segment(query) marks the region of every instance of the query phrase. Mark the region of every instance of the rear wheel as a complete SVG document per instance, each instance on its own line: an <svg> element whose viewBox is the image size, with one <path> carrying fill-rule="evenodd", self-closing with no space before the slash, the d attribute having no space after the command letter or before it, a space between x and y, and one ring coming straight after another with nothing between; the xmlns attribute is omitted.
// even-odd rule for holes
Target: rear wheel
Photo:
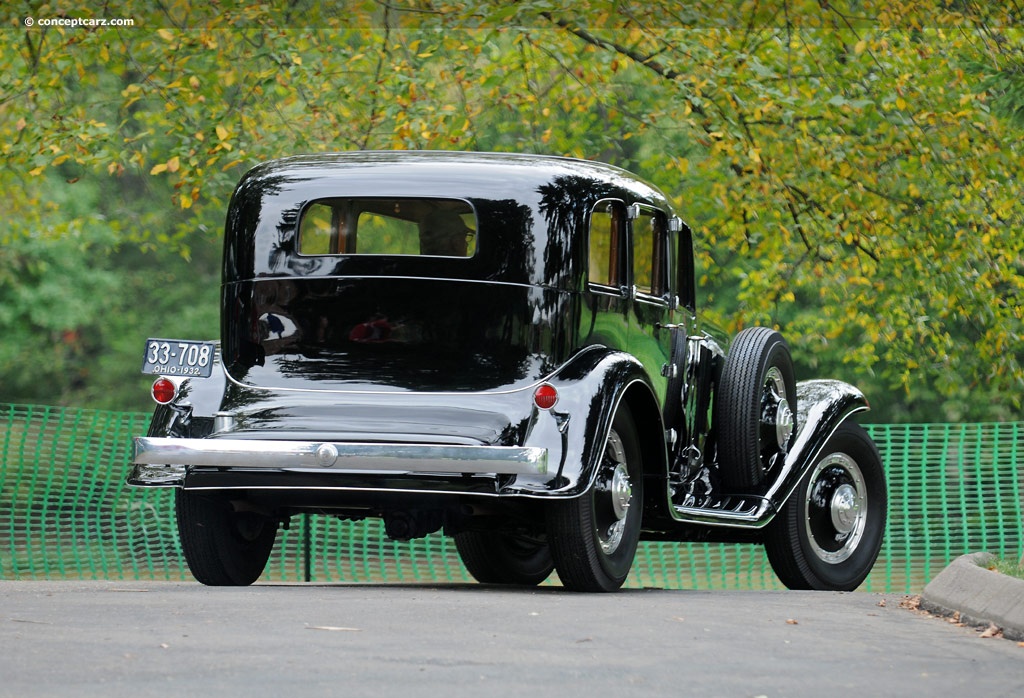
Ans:
<svg viewBox="0 0 1024 698"><path fill-rule="evenodd" d="M182 548L190 570L195 578L203 584L214 586L243 586L251 584L259 578L265 568L276 536L277 521L253 512L237 512L226 498L178 489L176 493L176 516Z"/></svg>
<svg viewBox="0 0 1024 698"><path fill-rule="evenodd" d="M456 534L454 538L459 555L470 574L480 583L535 586L549 577L554 568L550 550L545 542L510 532L497 531L467 531Z"/></svg>
<svg viewBox="0 0 1024 698"><path fill-rule="evenodd" d="M576 591L615 591L624 583L633 562L640 535L643 501L643 472L639 444L635 425L627 407L621 404L607 437L594 483L582 496L552 503L548 513L548 540L559 577L566 588Z"/></svg>
<svg viewBox="0 0 1024 698"><path fill-rule="evenodd" d="M768 558L780 580L789 588L852 591L864 581L874 564L881 547L886 519L887 496L883 466L877 449L865 430L857 424L843 423L832 437L810 471L766 531L765 547Z"/></svg>

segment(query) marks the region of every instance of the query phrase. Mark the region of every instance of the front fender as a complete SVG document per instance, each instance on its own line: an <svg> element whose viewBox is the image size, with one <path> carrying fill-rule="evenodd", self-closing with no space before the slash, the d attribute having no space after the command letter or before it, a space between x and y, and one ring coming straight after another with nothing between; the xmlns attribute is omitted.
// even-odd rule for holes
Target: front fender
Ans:
<svg viewBox="0 0 1024 698"><path fill-rule="evenodd" d="M870 409L868 402L862 392L852 385L836 380L811 380L797 383L797 420L799 432L789 453L779 477L773 482L766 495L766 500L772 506L764 512L760 525L766 524L790 497L840 425L854 414Z"/></svg>
<svg viewBox="0 0 1024 698"><path fill-rule="evenodd" d="M672 507L672 518L681 523L749 529L759 529L768 524L781 509L820 455L832 436L842 423L856 413L870 409L868 403L861 391L849 384L834 380L811 380L797 383L797 422L799 431L779 473L762 497L725 493L712 497L707 506L679 505Z"/></svg>

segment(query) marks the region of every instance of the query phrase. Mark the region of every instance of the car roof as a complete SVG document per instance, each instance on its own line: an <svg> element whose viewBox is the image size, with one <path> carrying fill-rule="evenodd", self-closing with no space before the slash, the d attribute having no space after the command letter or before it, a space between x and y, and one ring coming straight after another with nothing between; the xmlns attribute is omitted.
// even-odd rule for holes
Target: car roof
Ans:
<svg viewBox="0 0 1024 698"><path fill-rule="evenodd" d="M281 257L295 254L294 232L303 211L312 201L337 197L427 197L466 200L472 204L486 232L501 228L502 246L472 262L479 269L467 272L479 277L507 269L504 258L514 246L530 245L537 253L522 252L533 259L572 258L581 233L581 223L599 200L613 198L622 200L628 205L639 202L657 206L672 214L668 200L656 187L624 169L604 163L550 155L451 151L352 151L284 157L259 164L244 175L233 195L226 226L225 281L282 273ZM553 271L536 268L506 279L510 281L563 285L564 280L555 280ZM351 270L369 262L349 260L345 265ZM574 266L562 265L562 272L576 273Z"/></svg>

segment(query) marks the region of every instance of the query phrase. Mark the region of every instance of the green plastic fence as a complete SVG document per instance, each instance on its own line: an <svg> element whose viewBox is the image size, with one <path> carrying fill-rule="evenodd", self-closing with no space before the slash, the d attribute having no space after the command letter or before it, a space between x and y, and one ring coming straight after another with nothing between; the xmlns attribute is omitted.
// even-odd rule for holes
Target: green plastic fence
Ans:
<svg viewBox="0 0 1024 698"><path fill-rule="evenodd" d="M89 579L178 580L191 578L179 550L171 490L129 488L124 484L132 436L146 433L149 414L0 404L0 579ZM881 556L863 588L872 591L916 593L957 555L985 550L1015 560L1024 544L1019 450L1023 423L867 425L886 462L889 482L889 523ZM471 581L450 540L439 534L406 543L388 541L379 522L343 522L324 516L294 517L290 530L280 532L264 581L458 583ZM782 589L759 545L642 543L626 586L703 589Z"/></svg>

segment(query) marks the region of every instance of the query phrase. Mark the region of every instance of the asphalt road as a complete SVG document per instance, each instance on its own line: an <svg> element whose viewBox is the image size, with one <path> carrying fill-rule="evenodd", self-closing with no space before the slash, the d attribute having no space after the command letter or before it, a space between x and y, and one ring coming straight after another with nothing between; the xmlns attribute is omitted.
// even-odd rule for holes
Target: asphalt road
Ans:
<svg viewBox="0 0 1024 698"><path fill-rule="evenodd" d="M153 696L397 696L615 698L626 696L776 697L865 696L1024 696L1024 646L899 607L903 596L802 592L629 590L607 595L581 595L554 588L512 590L472 585L442 586L262 585L246 588L207 588L196 583L0 581L0 696L103 696L107 698Z"/></svg>

